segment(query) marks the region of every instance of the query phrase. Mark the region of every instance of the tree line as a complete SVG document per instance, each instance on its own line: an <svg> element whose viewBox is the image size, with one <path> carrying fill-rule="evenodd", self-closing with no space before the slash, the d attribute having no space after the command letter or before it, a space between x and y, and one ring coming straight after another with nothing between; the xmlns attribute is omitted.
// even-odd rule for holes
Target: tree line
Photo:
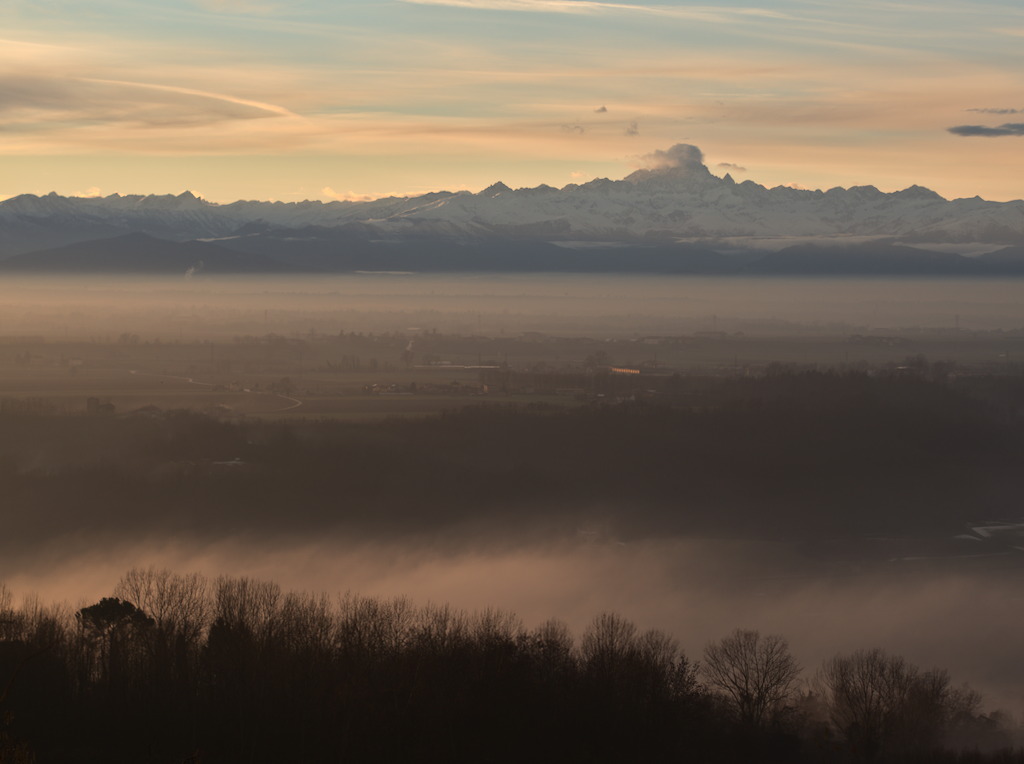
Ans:
<svg viewBox="0 0 1024 764"><path fill-rule="evenodd" d="M496 609L467 613L442 604L415 605L408 600L286 592L273 582L135 568L124 575L109 597L77 610L28 599L18 607L0 586L0 762L362 762L380 761L519 762L526 760L578 762L626 761L781 762L1024 762L1003 717L983 712L978 693L955 687L943 669L925 670L876 648L833 657L814 672L801 669L781 636L740 629L708 645L698 660L685 655L671 636L606 612L597 616L578 638L557 619L528 629L514 614Z"/></svg>

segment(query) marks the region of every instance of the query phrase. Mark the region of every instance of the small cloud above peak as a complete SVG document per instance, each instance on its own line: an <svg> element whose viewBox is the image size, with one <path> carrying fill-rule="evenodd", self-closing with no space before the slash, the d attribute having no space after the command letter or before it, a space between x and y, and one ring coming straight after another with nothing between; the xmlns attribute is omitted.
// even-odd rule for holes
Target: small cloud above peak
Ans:
<svg viewBox="0 0 1024 764"><path fill-rule="evenodd" d="M694 169L706 171L703 152L697 147L689 144L679 143L665 150L657 150L641 157L640 162L642 169L651 170L684 169Z"/></svg>
<svg viewBox="0 0 1024 764"><path fill-rule="evenodd" d="M626 177L626 181L637 183L660 179L675 181L679 179L699 179L713 177L704 163L704 153L696 146L681 143L664 150L657 150L639 158L638 164L641 168Z"/></svg>
<svg viewBox="0 0 1024 764"><path fill-rule="evenodd" d="M734 163L726 162L721 162L717 164L718 168L724 169L728 171L745 172L747 171L747 168Z"/></svg>

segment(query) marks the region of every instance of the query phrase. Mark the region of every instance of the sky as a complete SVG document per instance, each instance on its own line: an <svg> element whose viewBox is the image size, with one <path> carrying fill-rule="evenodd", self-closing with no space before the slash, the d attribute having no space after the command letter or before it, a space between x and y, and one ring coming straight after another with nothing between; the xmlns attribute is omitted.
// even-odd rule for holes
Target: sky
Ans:
<svg viewBox="0 0 1024 764"><path fill-rule="evenodd" d="M499 180L513 187L577 183L600 177L620 178L646 163L644 157L681 142L701 147L712 173L765 184L815 188L872 184L888 192L922 184L947 197L1024 198L1024 7L1013 1L787 0L698 4L667 0L163 0L0 0L0 199L22 193L81 195L193 192L211 201L360 199L448 190L479 190Z"/></svg>

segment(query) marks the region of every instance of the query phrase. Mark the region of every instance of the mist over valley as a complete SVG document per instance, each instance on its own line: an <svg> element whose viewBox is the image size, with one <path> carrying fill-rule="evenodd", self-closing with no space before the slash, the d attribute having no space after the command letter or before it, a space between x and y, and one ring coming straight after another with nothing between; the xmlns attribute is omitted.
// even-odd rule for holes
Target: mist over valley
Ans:
<svg viewBox="0 0 1024 764"><path fill-rule="evenodd" d="M272 580L288 590L408 598L482 612L492 606L514 611L530 627L558 617L579 635L603 611L673 634L689 656L738 626L786 636L807 671L839 652L880 646L924 666L940 666L984 693L988 706L1018 713L1022 699L1015 655L1022 567L1019 546L1020 360L1024 344L1021 285L1014 280L876 279L355 274L314 279L274 277L22 277L10 283L0 313L0 460L5 499L0 578L17 598L31 594L78 609L109 595L120 577L135 567Z"/></svg>

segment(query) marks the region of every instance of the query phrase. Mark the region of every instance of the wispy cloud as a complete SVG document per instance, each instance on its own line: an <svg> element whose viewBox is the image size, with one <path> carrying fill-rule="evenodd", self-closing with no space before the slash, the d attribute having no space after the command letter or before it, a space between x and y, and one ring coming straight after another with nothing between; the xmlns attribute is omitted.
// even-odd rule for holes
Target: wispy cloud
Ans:
<svg viewBox="0 0 1024 764"><path fill-rule="evenodd" d="M268 103L235 97L227 94L209 92L190 88L115 80L99 79L90 79L85 81L109 85L167 94L172 97L180 96L187 99L196 98L205 103L217 103L239 108L237 113L230 108L224 110L233 116L237 114L241 118L261 118L273 116L294 117L293 113L283 107Z"/></svg>
<svg viewBox="0 0 1024 764"><path fill-rule="evenodd" d="M331 186L326 186L321 189L322 195L335 201L352 202L361 202L372 201L390 196L401 196L397 194L364 194L351 191L343 192L335 191Z"/></svg>
<svg viewBox="0 0 1024 764"><path fill-rule="evenodd" d="M271 13L280 9L281 5L277 3L263 2L259 0L193 0L195 5L208 10L221 13L264 14Z"/></svg>
<svg viewBox="0 0 1024 764"><path fill-rule="evenodd" d="M187 88L103 79L7 74L0 77L0 116L6 129L16 128L19 123L30 123L33 130L44 130L55 125L93 125L101 123L133 123L140 126L199 125L225 121L294 116L286 109L270 104Z"/></svg>
<svg viewBox="0 0 1024 764"><path fill-rule="evenodd" d="M745 17L755 17L788 20L793 18L786 14L761 8L729 8L710 6L688 6L684 7L667 5L618 3L593 0L399 0L405 3L454 7L477 10L567 14L620 12L659 15L698 20L720 22L730 18Z"/></svg>
<svg viewBox="0 0 1024 764"><path fill-rule="evenodd" d="M725 162L721 162L717 164L718 168L740 172L746 172L748 168L733 163Z"/></svg>
<svg viewBox="0 0 1024 764"><path fill-rule="evenodd" d="M1024 112L1024 110L1015 108L969 108L964 111L979 113L994 114L1002 115L1015 114Z"/></svg>
<svg viewBox="0 0 1024 764"><path fill-rule="evenodd" d="M21 40L5 38L0 38L0 63L8 65L15 65L20 67L44 64L51 64L62 61L70 62L81 55L81 51L72 46L66 45L32 42Z"/></svg>
<svg viewBox="0 0 1024 764"><path fill-rule="evenodd" d="M594 0L400 0L403 2L420 5L433 5L455 7L477 10L555 13L584 13L614 10L645 11L651 12L650 6L634 6L618 3L595 2Z"/></svg>
<svg viewBox="0 0 1024 764"><path fill-rule="evenodd" d="M993 137L1016 136L1024 136L1024 123L1008 123L997 127L990 127L978 125L965 125L952 127L948 128L948 132L957 135L967 137Z"/></svg>

